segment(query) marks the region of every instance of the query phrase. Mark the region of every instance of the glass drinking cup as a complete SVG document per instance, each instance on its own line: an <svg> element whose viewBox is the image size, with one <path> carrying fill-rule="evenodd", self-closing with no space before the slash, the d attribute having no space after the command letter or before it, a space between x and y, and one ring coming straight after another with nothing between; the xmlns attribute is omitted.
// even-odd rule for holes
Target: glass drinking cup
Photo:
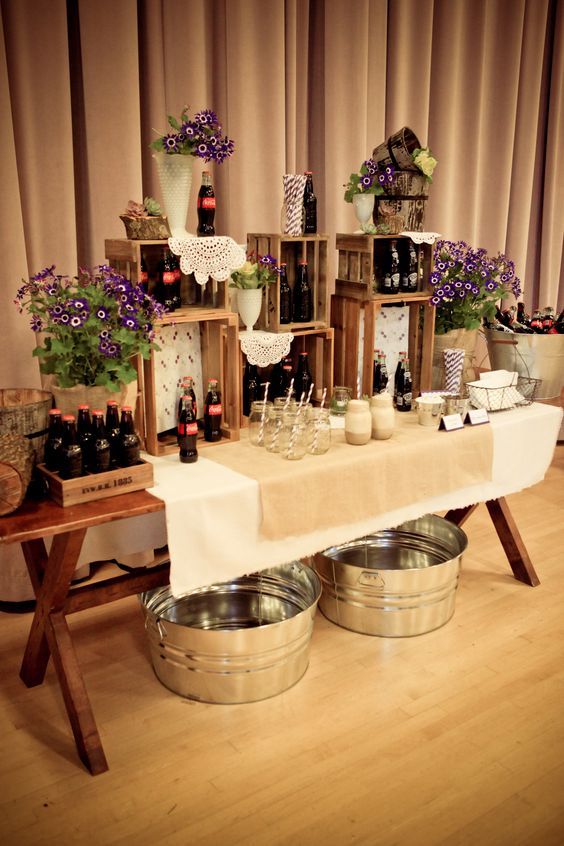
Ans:
<svg viewBox="0 0 564 846"><path fill-rule="evenodd" d="M251 410L249 418L249 441L254 446L264 446L264 441L265 429L270 409L272 408L272 404L269 400L265 403L262 401L253 401L251 405Z"/></svg>
<svg viewBox="0 0 564 846"><path fill-rule="evenodd" d="M308 411L307 420L307 453L314 455L321 455L325 453L329 450L331 441L331 432L330 413L329 409L312 407Z"/></svg>
<svg viewBox="0 0 564 846"><path fill-rule="evenodd" d="M297 412L287 412L283 412L283 419L279 437L280 453L283 457L289 460L297 460L303 458L306 453L307 443L307 428L305 414L303 411Z"/></svg>

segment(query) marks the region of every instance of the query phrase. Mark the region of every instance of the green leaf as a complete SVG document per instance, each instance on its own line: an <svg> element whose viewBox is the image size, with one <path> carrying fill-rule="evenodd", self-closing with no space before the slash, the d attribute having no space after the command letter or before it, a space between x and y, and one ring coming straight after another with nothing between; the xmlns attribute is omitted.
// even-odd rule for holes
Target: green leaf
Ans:
<svg viewBox="0 0 564 846"><path fill-rule="evenodd" d="M177 131L179 131L181 127L180 123L178 121L174 116L170 115L167 116L167 117L169 125Z"/></svg>

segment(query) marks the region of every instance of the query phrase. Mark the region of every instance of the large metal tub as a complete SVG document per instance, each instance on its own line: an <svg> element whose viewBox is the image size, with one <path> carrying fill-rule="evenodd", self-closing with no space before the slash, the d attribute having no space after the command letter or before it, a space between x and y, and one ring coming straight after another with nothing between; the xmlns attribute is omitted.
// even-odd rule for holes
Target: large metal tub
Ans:
<svg viewBox="0 0 564 846"><path fill-rule="evenodd" d="M564 385L564 335L554 334L550 335L530 334L511 334L489 329L484 329L492 369L505 369L523 376L543 380L536 394L536 399L551 399L559 396Z"/></svg>
<svg viewBox="0 0 564 846"><path fill-rule="evenodd" d="M445 519L432 515L407 522L396 528L379 532L327 550L314 556L314 567L322 582L322 595L319 602L320 609L329 620L343 627L360 633L388 637L405 637L423 634L444 625L453 615L462 554L467 546L467 537L461 529Z"/></svg>
<svg viewBox="0 0 564 846"><path fill-rule="evenodd" d="M313 570L300 562L294 562L231 581L196 590L179 599L172 597L169 587L149 591L140 596L149 638L151 657L156 675L166 687L185 697L213 703L240 703L260 700L279 694L299 681L308 667L310 641L317 604L321 591L320 581Z"/></svg>

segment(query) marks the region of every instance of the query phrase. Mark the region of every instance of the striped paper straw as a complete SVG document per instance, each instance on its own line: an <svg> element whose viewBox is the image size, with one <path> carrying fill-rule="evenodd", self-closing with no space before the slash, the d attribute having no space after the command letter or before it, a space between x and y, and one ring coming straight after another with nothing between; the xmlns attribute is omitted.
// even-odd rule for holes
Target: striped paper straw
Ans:
<svg viewBox="0 0 564 846"><path fill-rule="evenodd" d="M306 178L303 174L284 174L283 177L285 212L285 219L284 234L298 236L302 234L302 222L303 200Z"/></svg>

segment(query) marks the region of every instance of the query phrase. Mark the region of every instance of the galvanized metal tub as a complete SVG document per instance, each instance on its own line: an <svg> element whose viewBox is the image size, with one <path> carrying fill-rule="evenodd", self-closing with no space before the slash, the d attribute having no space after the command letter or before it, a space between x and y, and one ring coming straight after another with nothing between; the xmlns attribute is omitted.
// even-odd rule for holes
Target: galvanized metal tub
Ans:
<svg viewBox="0 0 564 846"><path fill-rule="evenodd" d="M453 615L462 555L467 545L467 537L459 527L441 517L427 515L419 519L407 522L396 528L379 532L326 550L314 556L314 567L322 582L322 595L319 602L320 609L329 620L355 632L386 637L405 637L423 634L443 626Z"/></svg>
<svg viewBox="0 0 564 846"><path fill-rule="evenodd" d="M489 329L484 329L492 369L504 369L517 372L522 376L543 380L535 396L539 399L550 399L559 397L564 383L564 335L509 334Z"/></svg>
<svg viewBox="0 0 564 846"><path fill-rule="evenodd" d="M153 666L159 681L177 694L202 701L222 704L251 702L275 696L298 682L307 669L314 617L321 590L319 578L311 568L299 562L292 562L262 572L196 590L181 598L173 598L167 586L140 595L148 635Z"/></svg>

